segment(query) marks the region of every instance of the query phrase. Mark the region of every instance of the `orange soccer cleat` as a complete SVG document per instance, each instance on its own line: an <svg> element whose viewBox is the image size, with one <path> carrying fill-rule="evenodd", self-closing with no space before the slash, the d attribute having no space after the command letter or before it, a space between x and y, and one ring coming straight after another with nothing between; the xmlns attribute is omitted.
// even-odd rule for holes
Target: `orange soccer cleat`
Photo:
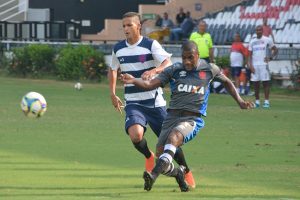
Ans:
<svg viewBox="0 0 300 200"><path fill-rule="evenodd" d="M150 157L145 159L145 167L146 171L151 172L155 165L155 156L153 152L151 152L151 156Z"/></svg>
<svg viewBox="0 0 300 200"><path fill-rule="evenodd" d="M193 175L191 171L189 171L189 172L185 174L185 180L189 186L189 187L194 189L196 186L196 185Z"/></svg>

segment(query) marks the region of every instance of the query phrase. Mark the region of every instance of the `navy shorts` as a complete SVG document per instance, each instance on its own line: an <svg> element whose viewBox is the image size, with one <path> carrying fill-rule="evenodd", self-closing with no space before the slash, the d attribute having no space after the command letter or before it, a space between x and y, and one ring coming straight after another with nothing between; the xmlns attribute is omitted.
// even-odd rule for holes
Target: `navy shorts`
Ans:
<svg viewBox="0 0 300 200"><path fill-rule="evenodd" d="M248 68L246 68L246 74L247 80L250 80L251 76L251 70Z"/></svg>
<svg viewBox="0 0 300 200"><path fill-rule="evenodd" d="M138 124L144 127L144 132L146 132L146 127L148 123L149 125L152 130L157 136L157 138L160 134L162 126L162 124L167 114L165 105L164 107L162 107L150 108L137 105L127 105L125 108L126 115L125 120L125 128L127 135L128 133L128 128L135 124Z"/></svg>
<svg viewBox="0 0 300 200"><path fill-rule="evenodd" d="M231 67L231 73L232 77L239 77L241 73L241 71L243 67Z"/></svg>

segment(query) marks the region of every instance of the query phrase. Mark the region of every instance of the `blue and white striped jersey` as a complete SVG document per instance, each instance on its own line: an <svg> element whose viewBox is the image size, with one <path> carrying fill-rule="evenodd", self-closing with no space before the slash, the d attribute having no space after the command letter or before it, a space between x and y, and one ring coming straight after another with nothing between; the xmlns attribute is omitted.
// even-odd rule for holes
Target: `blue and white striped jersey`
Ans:
<svg viewBox="0 0 300 200"><path fill-rule="evenodd" d="M120 42L115 45L112 53L111 70L118 70L119 67L122 73L127 73L132 75L137 78L141 78L141 76L144 72L152 69L159 65L166 59L171 57L171 54L167 53L157 41L145 37L141 37L139 41L135 44L131 45L124 40ZM124 84L125 91L124 92L126 105L131 104L136 104L147 107L158 107L165 106L166 102L163 96L163 92L161 88L158 88L153 90L147 91L140 89L132 84Z"/></svg>

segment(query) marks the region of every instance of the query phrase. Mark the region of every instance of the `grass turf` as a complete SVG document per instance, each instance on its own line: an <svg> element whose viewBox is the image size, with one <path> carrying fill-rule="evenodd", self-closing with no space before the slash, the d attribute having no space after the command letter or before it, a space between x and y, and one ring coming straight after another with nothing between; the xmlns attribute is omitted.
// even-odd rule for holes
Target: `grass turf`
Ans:
<svg viewBox="0 0 300 200"><path fill-rule="evenodd" d="M197 182L197 188L189 193L181 193L174 179L162 176L158 178L151 192L143 192L143 181L142 177L144 158L135 150L124 132L124 115L117 114L111 105L107 84L83 84L83 91L75 91L73 87L74 83L48 80L34 80L7 78L0 77L0 199L102 199L209 199L252 199L256 200L267 199L287 200L300 198L300 93L290 93L274 90L271 94L271 109L240 110L234 101L227 95L211 95L208 108L208 116L205 120L206 126L193 141L183 147L187 160ZM37 91L44 95L48 104L46 115L39 119L26 118L22 113L19 104L23 95L30 91ZM154 150L156 139L151 131L147 131L146 135L150 147ZM117 91L122 97L122 90ZM253 101L253 96L247 98Z"/></svg>

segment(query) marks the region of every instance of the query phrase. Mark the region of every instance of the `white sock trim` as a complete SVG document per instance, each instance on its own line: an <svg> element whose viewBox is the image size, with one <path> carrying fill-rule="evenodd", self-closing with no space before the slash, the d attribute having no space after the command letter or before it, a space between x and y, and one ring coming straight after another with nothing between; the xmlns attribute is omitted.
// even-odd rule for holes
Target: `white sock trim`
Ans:
<svg viewBox="0 0 300 200"><path fill-rule="evenodd" d="M173 159L171 155L167 153L163 153L159 158L160 159L165 159L163 158L168 159L168 160L171 164Z"/></svg>
<svg viewBox="0 0 300 200"><path fill-rule="evenodd" d="M168 150L173 152L175 154L177 149L174 145L170 144L166 144L164 148L164 151Z"/></svg>

